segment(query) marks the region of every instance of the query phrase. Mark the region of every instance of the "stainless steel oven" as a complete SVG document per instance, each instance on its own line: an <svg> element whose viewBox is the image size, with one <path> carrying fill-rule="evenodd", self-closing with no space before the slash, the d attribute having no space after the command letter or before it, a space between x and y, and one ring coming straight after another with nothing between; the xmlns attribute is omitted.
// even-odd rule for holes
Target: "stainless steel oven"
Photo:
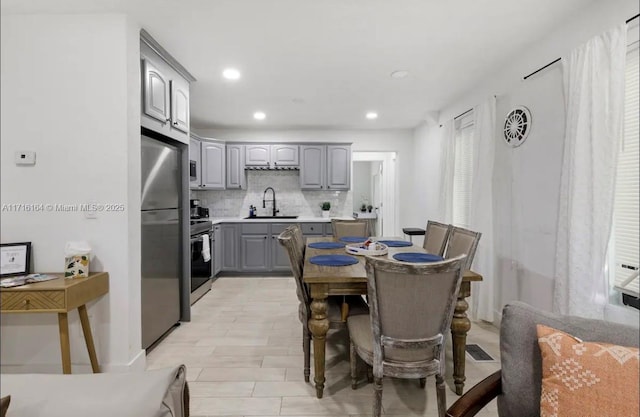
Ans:
<svg viewBox="0 0 640 417"><path fill-rule="evenodd" d="M209 220L191 220L191 227L190 252L191 258L191 292L190 301L192 305L207 292L211 289L211 279L213 275L213 235L212 222Z"/></svg>

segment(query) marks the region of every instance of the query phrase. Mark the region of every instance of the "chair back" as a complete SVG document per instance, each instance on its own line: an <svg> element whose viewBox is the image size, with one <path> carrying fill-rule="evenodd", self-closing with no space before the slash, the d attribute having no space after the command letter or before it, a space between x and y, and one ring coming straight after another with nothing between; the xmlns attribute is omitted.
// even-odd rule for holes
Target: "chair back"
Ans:
<svg viewBox="0 0 640 417"><path fill-rule="evenodd" d="M383 362L379 366L393 365L393 362L413 362L423 370L444 373L445 337L450 327L463 274L462 265L466 256L462 255L453 259L427 264L410 264L367 257L366 262L372 331L374 338L374 370L376 365L376 357Z"/></svg>
<svg viewBox="0 0 640 417"><path fill-rule="evenodd" d="M451 231L445 252L444 257L446 259L454 258L462 254L467 255L465 263L463 266L464 271L471 269L472 264L481 235L481 232L476 232L463 228L454 226Z"/></svg>
<svg viewBox="0 0 640 417"><path fill-rule="evenodd" d="M299 225L295 224L286 228L278 237L279 242L287 251L291 268L297 287L296 293L299 301L305 306L306 314L309 314L310 296L309 291L306 285L303 281L303 274L304 260L305 244L301 229Z"/></svg>
<svg viewBox="0 0 640 417"><path fill-rule="evenodd" d="M441 223L429 220L427 224L426 229L423 247L428 253L441 256L443 255L453 226L448 224Z"/></svg>
<svg viewBox="0 0 640 417"><path fill-rule="evenodd" d="M331 219L332 229L334 238L337 239L347 236L359 236L366 237L370 236L368 229L368 222L361 220L345 220Z"/></svg>

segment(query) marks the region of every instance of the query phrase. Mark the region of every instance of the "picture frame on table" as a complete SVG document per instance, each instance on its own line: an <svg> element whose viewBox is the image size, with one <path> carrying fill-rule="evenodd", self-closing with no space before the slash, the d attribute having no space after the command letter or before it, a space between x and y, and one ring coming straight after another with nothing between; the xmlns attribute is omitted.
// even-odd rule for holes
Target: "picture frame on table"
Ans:
<svg viewBox="0 0 640 417"><path fill-rule="evenodd" d="M31 251L31 242L20 242L16 243L4 243L0 244L0 278L24 275L28 275L30 273Z"/></svg>

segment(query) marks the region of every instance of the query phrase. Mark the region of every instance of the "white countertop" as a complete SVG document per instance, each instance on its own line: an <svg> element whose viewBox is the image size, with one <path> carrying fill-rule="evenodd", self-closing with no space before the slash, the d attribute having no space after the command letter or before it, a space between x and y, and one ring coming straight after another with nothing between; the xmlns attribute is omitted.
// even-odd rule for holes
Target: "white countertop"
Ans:
<svg viewBox="0 0 640 417"><path fill-rule="evenodd" d="M210 218L213 224L230 223L320 223L318 222L329 223L332 218L337 219L354 219L349 217L334 217L330 218L318 217L309 217L301 216L295 219L287 218L278 218L246 219L242 217L232 217L214 218Z"/></svg>

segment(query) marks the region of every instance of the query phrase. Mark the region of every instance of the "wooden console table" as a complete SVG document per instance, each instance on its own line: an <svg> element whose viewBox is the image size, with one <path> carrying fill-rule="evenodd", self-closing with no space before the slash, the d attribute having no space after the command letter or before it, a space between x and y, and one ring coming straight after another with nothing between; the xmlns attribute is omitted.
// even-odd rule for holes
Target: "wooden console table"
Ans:
<svg viewBox="0 0 640 417"><path fill-rule="evenodd" d="M71 374L71 364L68 319L67 315L69 311L77 308L78 310L83 332L93 372L98 374L100 371L86 307L87 303L109 292L109 276L107 272L92 273L86 278L63 279L63 273L47 273L61 277L57 279L16 287L0 289L0 313L58 313L58 319L62 362L63 374Z"/></svg>

